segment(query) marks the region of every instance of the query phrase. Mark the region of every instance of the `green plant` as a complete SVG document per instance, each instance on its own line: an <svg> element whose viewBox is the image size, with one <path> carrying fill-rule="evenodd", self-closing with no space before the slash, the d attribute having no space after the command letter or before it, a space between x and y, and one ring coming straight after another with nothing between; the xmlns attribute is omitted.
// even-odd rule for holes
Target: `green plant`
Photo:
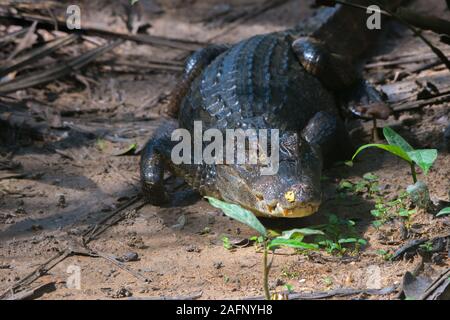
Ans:
<svg viewBox="0 0 450 320"><path fill-rule="evenodd" d="M288 293L292 293L293 291L293 286L289 284L285 284L287 285L284 285L284 287Z"/></svg>
<svg viewBox="0 0 450 320"><path fill-rule="evenodd" d="M379 183L379 177L371 173L365 173L363 178L355 183L347 180L342 180L339 184L337 190L340 192L348 193L359 194L367 193L370 198L372 198L379 194L380 190Z"/></svg>
<svg viewBox="0 0 450 320"><path fill-rule="evenodd" d="M447 208L444 208L441 210L439 212L436 216L439 216L450 215L450 207L445 207Z"/></svg>
<svg viewBox="0 0 450 320"><path fill-rule="evenodd" d="M412 178L415 184L417 181L417 176L415 167L416 165L420 167L425 175L427 174L437 157L437 149L426 149L416 150L398 134L392 129L388 127L384 127L383 132L388 144L369 144L361 146L355 153L352 158L352 162L360 152L368 148L373 147L379 148L389 152L397 156L406 161L410 165Z"/></svg>
<svg viewBox="0 0 450 320"><path fill-rule="evenodd" d="M230 241L228 237L224 236L222 238L223 246L225 249L230 250L234 247L233 246Z"/></svg>
<svg viewBox="0 0 450 320"><path fill-rule="evenodd" d="M400 217L404 219L407 224L409 223L411 216L417 212L416 208L411 210L410 211L408 203L408 193L402 192L398 197L393 200L386 202L384 198L378 197L376 200L375 208L371 210L371 215L377 219L372 223L374 227L379 228L383 224L393 219Z"/></svg>
<svg viewBox="0 0 450 320"><path fill-rule="evenodd" d="M324 279L323 277L323 282L325 285L329 287L330 286L333 284L333 279L330 277L325 277Z"/></svg>
<svg viewBox="0 0 450 320"><path fill-rule="evenodd" d="M430 241L428 241L424 243L419 246L421 249L427 252L432 252L433 250L433 243Z"/></svg>
<svg viewBox="0 0 450 320"><path fill-rule="evenodd" d="M286 247L297 249L311 250L320 248L317 244L312 244L303 242L304 237L310 235L321 235L324 233L319 230L306 228L300 229L295 229L282 232L282 234L274 237L260 222L252 212L239 206L239 205L227 203L211 197L206 197L211 205L222 210L226 215L240 222L245 224L258 232L259 236L254 239L263 246L263 283L265 296L267 300L271 299L269 287L269 274L273 261L273 254L277 248ZM269 250L272 252L272 258L269 263L268 259Z"/></svg>
<svg viewBox="0 0 450 320"><path fill-rule="evenodd" d="M355 222L351 220L342 219L332 213L328 219L328 223L314 227L312 228L321 230L324 234L316 236L314 242L325 249L329 254L337 253L341 255L345 254L348 250L348 246L352 244L355 252L359 251L360 246L367 244L366 240L356 237Z"/></svg>
<svg viewBox="0 0 450 320"><path fill-rule="evenodd" d="M381 256L382 256L382 258L386 261L392 260L391 259L393 255L393 254L388 251L383 249L380 249L376 251L377 254Z"/></svg>

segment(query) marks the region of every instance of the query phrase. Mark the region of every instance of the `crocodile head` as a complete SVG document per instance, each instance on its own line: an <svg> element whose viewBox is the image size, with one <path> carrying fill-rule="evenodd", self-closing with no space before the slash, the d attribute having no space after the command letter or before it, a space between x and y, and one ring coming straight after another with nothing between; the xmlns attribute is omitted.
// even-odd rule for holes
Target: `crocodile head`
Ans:
<svg viewBox="0 0 450 320"><path fill-rule="evenodd" d="M220 187L221 197L226 201L236 203L253 212L256 216L295 218L309 216L318 210L321 200L320 176L322 168L322 162L320 154L315 146L310 144L296 133L287 132L280 136L279 161L279 168L277 173L272 175L261 175L261 165L221 165L217 167L217 176Z"/></svg>

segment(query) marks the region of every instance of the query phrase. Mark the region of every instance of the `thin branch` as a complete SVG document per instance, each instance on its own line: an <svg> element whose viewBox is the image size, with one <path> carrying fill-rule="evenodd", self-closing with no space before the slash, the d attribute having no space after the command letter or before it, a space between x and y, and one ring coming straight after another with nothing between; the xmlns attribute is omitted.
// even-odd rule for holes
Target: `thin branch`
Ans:
<svg viewBox="0 0 450 320"><path fill-rule="evenodd" d="M424 36L422 34L421 30L417 28L400 16L390 10L385 8L375 0L374 3L378 5L383 10L380 10L380 14L390 17L396 20L404 25L408 28L413 32L415 36L419 37L436 55L446 66L450 71L450 62L442 51L435 46ZM360 5L341 0L332 0L334 3L348 6L360 9L367 10L368 6Z"/></svg>

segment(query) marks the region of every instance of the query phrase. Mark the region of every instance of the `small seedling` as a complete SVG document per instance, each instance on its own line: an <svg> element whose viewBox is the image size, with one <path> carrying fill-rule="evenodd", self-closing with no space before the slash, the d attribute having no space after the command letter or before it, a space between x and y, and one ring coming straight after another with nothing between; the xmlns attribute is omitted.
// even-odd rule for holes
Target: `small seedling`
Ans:
<svg viewBox="0 0 450 320"><path fill-rule="evenodd" d="M409 210L408 199L408 193L402 192L397 198L391 201L385 202L384 198L380 197L376 199L375 208L371 210L371 215L377 219L371 223L375 228L379 228L379 227L387 222L399 217L405 220L406 227L408 226L411 218L417 211L416 209Z"/></svg>
<svg viewBox="0 0 450 320"><path fill-rule="evenodd" d="M391 153L399 157L404 160L410 165L412 178L413 178L413 183L417 183L416 165L420 167L425 175L427 174L437 157L437 149L424 149L416 150L398 134L392 129L388 127L384 127L383 132L388 144L369 144L361 146L355 153L352 158L352 162L356 158L359 153L368 148L374 147L382 149Z"/></svg>
<svg viewBox="0 0 450 320"><path fill-rule="evenodd" d="M428 241L419 246L423 251L428 252L432 252L433 250L433 243L430 241Z"/></svg>
<svg viewBox="0 0 450 320"><path fill-rule="evenodd" d="M379 184L379 180L378 176L377 176L372 173L365 173L363 178L355 183L347 180L342 180L338 187L338 191L341 192L347 193L360 194L367 193L370 199L379 194L380 190Z"/></svg>
<svg viewBox="0 0 450 320"><path fill-rule="evenodd" d="M277 248L284 247L288 247L296 249L312 250L320 248L317 244L312 244L303 242L304 236L315 235L323 235L323 232L319 230L305 228L301 229L294 229L289 231L285 231L280 235L273 238L274 234L268 231L261 223L252 212L239 206L239 205L227 203L211 197L206 197L211 205L222 210L226 215L240 222L245 224L258 232L259 236L255 239L263 245L263 283L265 296L268 301L272 298L269 288L269 274L273 261L273 254L270 262L268 260L269 251L274 253Z"/></svg>
<svg viewBox="0 0 450 320"><path fill-rule="evenodd" d="M294 279L299 277L299 273L294 271L284 270L281 272L281 276L286 278L289 279Z"/></svg>
<svg viewBox="0 0 450 320"><path fill-rule="evenodd" d="M285 284L287 285L284 285L285 290L289 293L292 293L293 291L293 286L289 284Z"/></svg>
<svg viewBox="0 0 450 320"><path fill-rule="evenodd" d="M327 224L325 224L313 227L323 231L324 234L316 237L314 241L316 243L321 247L325 249L328 253L333 254L343 255L348 252L348 246L352 244L353 246L353 252L356 253L359 251L360 247L367 244L366 240L356 237L355 221L343 219L331 213Z"/></svg>
<svg viewBox="0 0 450 320"><path fill-rule="evenodd" d="M330 287L333 283L333 281L331 277L325 277L323 280L323 282L326 286Z"/></svg>
<svg viewBox="0 0 450 320"><path fill-rule="evenodd" d="M230 241L228 237L224 236L223 238L222 236L223 247L228 250L230 250L234 247L233 246Z"/></svg>
<svg viewBox="0 0 450 320"><path fill-rule="evenodd" d="M393 255L393 254L388 251L383 249L380 249L376 251L377 254L381 256L382 256L382 258L386 261L392 260L391 259Z"/></svg>

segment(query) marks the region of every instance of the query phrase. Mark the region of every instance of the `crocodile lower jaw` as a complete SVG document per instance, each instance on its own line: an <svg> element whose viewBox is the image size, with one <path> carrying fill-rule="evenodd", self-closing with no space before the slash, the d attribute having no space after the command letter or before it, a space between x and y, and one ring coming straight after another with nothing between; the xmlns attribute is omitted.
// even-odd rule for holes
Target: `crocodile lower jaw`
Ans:
<svg viewBox="0 0 450 320"><path fill-rule="evenodd" d="M259 217L274 218L301 218L309 216L317 212L321 203L313 203L311 204L306 204L299 207L289 209L285 209L278 205L272 210L270 212L266 211L250 209L255 215Z"/></svg>

